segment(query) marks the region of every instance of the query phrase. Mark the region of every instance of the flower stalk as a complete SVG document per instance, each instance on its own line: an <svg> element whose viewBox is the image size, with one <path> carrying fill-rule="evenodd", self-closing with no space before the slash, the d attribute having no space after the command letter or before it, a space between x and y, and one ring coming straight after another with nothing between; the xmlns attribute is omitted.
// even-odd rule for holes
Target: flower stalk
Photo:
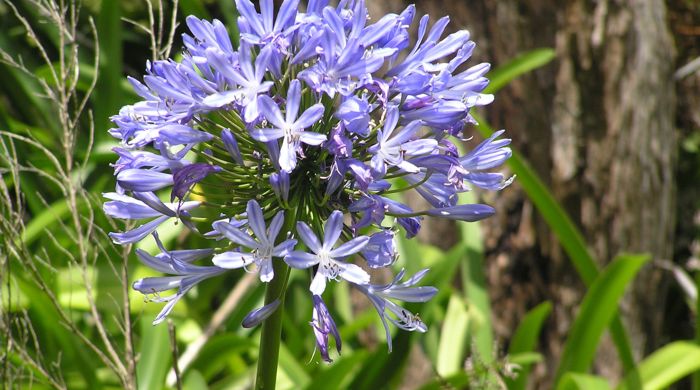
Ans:
<svg viewBox="0 0 700 390"><path fill-rule="evenodd" d="M271 314L263 323L260 341L258 363L255 385L255 389L275 389L281 334L283 311L283 307L286 293L286 289L289 273L289 268L282 260L273 262L273 266L276 277L267 285L265 296L265 303L266 305L278 299L280 302L280 307Z"/></svg>
<svg viewBox="0 0 700 390"><path fill-rule="evenodd" d="M287 284L289 278L290 268L282 259L278 258L273 261L273 269L276 276L267 285L265 295L264 305L270 304L276 300L279 300L278 308L263 322L261 332L255 388L259 390L268 389L275 389L281 337L282 320L286 293ZM292 231L296 218L296 209L288 209L286 211L283 232ZM282 241L287 237L281 236L278 240Z"/></svg>

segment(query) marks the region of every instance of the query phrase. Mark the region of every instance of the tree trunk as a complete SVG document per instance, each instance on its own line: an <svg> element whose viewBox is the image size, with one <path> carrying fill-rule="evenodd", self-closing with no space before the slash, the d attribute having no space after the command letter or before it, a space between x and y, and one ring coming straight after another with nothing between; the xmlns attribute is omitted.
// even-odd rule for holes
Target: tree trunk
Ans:
<svg viewBox="0 0 700 390"><path fill-rule="evenodd" d="M648 252L656 259L672 259L675 224L675 158L678 146L674 123L676 92L674 87L675 49L663 0L597 1L514 0L457 2L444 0L418 3L419 14L451 15L451 29L469 28L477 45L474 62L487 61L498 67L518 54L539 47L554 47L557 59L551 64L514 82L497 94L495 102L484 111L491 125L502 128L551 189L583 233L601 268L622 252ZM498 195L491 203L496 203L497 216L483 223L488 251L487 272L497 337L503 350L526 310L548 299L555 305L541 347L547 362L539 367L540 386L550 387L564 340L585 289L570 262L515 180L515 184ZM657 267L649 266L639 274L621 306L623 321L629 332L637 358L647 354L669 338L663 333L664 308L668 281ZM603 341L596 363L596 371L612 379L621 376L618 357L610 341ZM406 5L402 1L392 0L372 6L397 13Z"/></svg>

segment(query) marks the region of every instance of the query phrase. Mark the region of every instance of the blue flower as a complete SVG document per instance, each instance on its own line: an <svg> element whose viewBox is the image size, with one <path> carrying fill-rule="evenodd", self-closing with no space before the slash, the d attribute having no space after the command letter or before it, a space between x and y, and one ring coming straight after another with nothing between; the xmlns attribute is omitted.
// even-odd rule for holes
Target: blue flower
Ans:
<svg viewBox="0 0 700 390"><path fill-rule="evenodd" d="M276 239L281 230L284 219L284 212L280 211L275 215L267 230L261 207L254 199L247 203L247 211L248 225L255 234L256 240L238 228L225 221L214 222L214 228L232 242L253 250L249 253L233 251L224 252L215 256L212 260L214 264L222 268L233 269L245 267L251 264L257 265L261 282L269 282L274 276L272 265L272 258L277 257L281 258L287 255L296 244L296 240L288 239L276 245Z"/></svg>
<svg viewBox="0 0 700 390"><path fill-rule="evenodd" d="M437 147L437 140L433 139L424 139L410 140L420 128L420 121L412 121L394 134L399 118L398 108L391 106L387 109L387 113L383 130L378 130L377 134L378 142L367 150L374 155L371 161L372 169L382 178L386 173L387 169L386 165L394 166L399 168L406 172L410 172L414 173L419 171L418 167L403 158L406 156L429 154Z"/></svg>
<svg viewBox="0 0 700 390"><path fill-rule="evenodd" d="M501 173L480 172L500 166L513 154L511 150L508 146L512 140L504 139L496 140L505 131L501 130L494 133L466 155L460 159L460 164L469 172L463 177L469 182L481 188L489 190L500 190L506 187L513 181L514 177L506 179Z"/></svg>
<svg viewBox="0 0 700 390"><path fill-rule="evenodd" d="M143 193L134 193L134 198L129 196L116 193L109 193L103 194L104 198L111 199L103 205L103 209L106 214L114 218L137 220L152 218L154 219L131 230L120 233L113 232L108 234L113 241L118 244L124 245L140 241L155 231L158 227L171 218L177 217L178 213L184 213L197 207L202 203L194 200L177 204L171 203L165 204L152 193L146 192Z"/></svg>
<svg viewBox="0 0 700 390"><path fill-rule="evenodd" d="M316 343L320 351L323 360L327 362L332 362L329 356L329 340L331 335L334 338L337 352L340 354L342 343L337 327L320 295L313 295L312 298L314 306L312 314L312 321L310 322L316 339Z"/></svg>
<svg viewBox="0 0 700 390"><path fill-rule="evenodd" d="M137 280L133 284L133 289L152 297L148 299L153 302L167 302L153 322L154 325L163 321L173 308L180 298L199 282L227 271L218 267L193 265L192 262L211 254L213 250L205 249L174 251L169 252L165 250L157 235L153 234L162 252L155 256L151 255L140 249L136 250L137 256L142 263L155 270L176 276L154 277L149 277ZM161 297L160 293L177 288L176 294Z"/></svg>
<svg viewBox="0 0 700 390"><path fill-rule="evenodd" d="M242 42L238 54L238 66L240 72L236 70L235 65L230 62L225 53L213 48L208 48L205 53L208 63L219 72L237 88L211 94L202 100L202 103L211 108L220 108L232 103L238 103L243 109L243 119L249 123L254 122L260 114L259 107L259 95L268 91L274 83L270 81L262 81L272 53L271 49L264 49L256 58L253 66L250 46Z"/></svg>
<svg viewBox="0 0 700 390"><path fill-rule="evenodd" d="M261 14L257 13L252 3L248 0L236 0L236 9L240 12L241 16L239 23L241 34L241 38L252 44L261 45L272 44L277 46L281 51L285 51L289 45L289 35L291 35L293 29L298 26L294 24L296 17L299 0L294 0L284 1L280 8L277 18L273 18L273 13L274 5L272 0L263 0L260 2Z"/></svg>
<svg viewBox="0 0 700 390"><path fill-rule="evenodd" d="M109 233L115 243L133 244L154 233L161 252L154 256L138 250L139 260L169 276L141 279L133 287L167 304L156 320L161 321L178 299L198 282L232 268L257 271L262 282L274 281L273 262L282 259L293 268L314 268L310 287L314 308L312 328L323 359L329 361L330 337L335 338L338 351L341 343L335 324L321 296L329 279L349 281L369 297L386 327L389 321L406 330L426 331L426 324L393 301L423 302L435 295L435 288L416 286L425 271L402 283L403 271L388 285L371 285L369 274L347 259L357 253L370 268L389 268L397 258L395 236L401 229L407 238L415 237L425 216L472 222L493 215L497 210L484 204L460 204L458 195L475 187L498 192L513 181L497 170L511 156L510 143L499 131L465 153L456 147L474 122L469 110L493 102L493 96L485 93L489 63L467 65L476 47L467 30L444 35L449 19L441 18L430 27L427 15L417 21L418 38L412 46L408 35L417 10L413 6L370 22L364 0L343 0L332 6L328 0L310 0L305 8L299 0L283 0L276 15L273 0L236 0L240 45L234 47L223 22L186 18L189 33L183 35L184 51L180 58L147 62L143 79L127 78L140 100L119 110L108 133L119 141L114 166L116 192L106 194L105 214L137 222L130 231ZM167 252L157 238L157 228L170 221L187 226L189 233L208 243L207 248ZM278 309L279 299L249 313L242 326L256 326ZM416 211L390 194L416 190L431 206ZM282 226L293 226L306 249L300 246ZM213 262L214 266L193 265L200 258ZM176 294L161 298L160 293L176 287ZM170 195L171 204L159 200Z"/></svg>
<svg viewBox="0 0 700 390"><path fill-rule="evenodd" d="M386 332L386 337L389 351L392 351L392 345L390 331L388 325L387 320L403 330L411 331L426 332L427 327L418 316L403 308L390 300L388 299L394 299L409 302L425 302L431 299L437 292L437 288L424 286L414 287L425 275L429 271L426 269L420 271L403 283L398 284L405 274L404 270L400 271L391 283L384 285L356 285L357 288L369 298L380 316Z"/></svg>
<svg viewBox="0 0 700 390"><path fill-rule="evenodd" d="M281 302L279 299L275 299L270 303L259 308L255 309L246 315L242 321L242 326L245 328L250 328L254 327L258 325L276 311L279 306L280 306Z"/></svg>
<svg viewBox="0 0 700 390"><path fill-rule="evenodd" d="M173 185L171 193L171 203L175 198L179 198L182 201L195 184L201 181L213 172L219 172L223 169L219 167L204 163L194 163L174 171L173 180Z"/></svg>
<svg viewBox="0 0 700 390"><path fill-rule="evenodd" d="M369 275L357 265L350 263L343 262L339 260L362 250L368 243L369 237L361 236L348 241L333 249L342 232L343 222L343 213L337 210L330 215L324 226L324 240L322 244L310 227L304 222L297 222L297 231L300 237L313 254L300 251L293 251L286 256L285 260L291 267L303 269L319 265L310 287L310 291L315 295L320 295L324 292L327 278L335 280L342 278L352 283L364 284L369 282Z"/></svg>
<svg viewBox="0 0 700 390"><path fill-rule="evenodd" d="M369 134L369 127L371 118L370 114L374 107L366 100L366 97L359 98L354 96L348 96L342 103L334 114L338 118L342 121L345 130L351 133L357 134L363 137L367 137Z"/></svg>
<svg viewBox="0 0 700 390"><path fill-rule="evenodd" d="M382 231L372 234L366 246L361 252L369 267L374 268L380 268L389 266L395 262L398 256L394 239L396 232L392 229L383 229Z"/></svg>
<svg viewBox="0 0 700 390"><path fill-rule="evenodd" d="M134 169L121 170L117 175L117 182L121 188L132 191L137 192L155 191L174 184L173 175L152 170Z"/></svg>
<svg viewBox="0 0 700 390"><path fill-rule="evenodd" d="M324 135L303 130L311 126L320 119L324 111L323 104L315 104L307 109L298 117L298 113L301 101L301 87L298 80L293 80L290 85L286 103L286 113L284 118L278 106L271 98L265 96L261 97L261 107L267 120L272 124L275 128L255 129L250 132L253 138L263 142L267 142L283 138L279 159L279 164L284 171L291 172L296 167L297 155L301 143L316 146L321 144L328 138Z"/></svg>
<svg viewBox="0 0 700 390"><path fill-rule="evenodd" d="M491 216L495 213L495 209L490 206L482 204L464 204L466 205L461 205L427 210L429 215L470 222L478 221Z"/></svg>

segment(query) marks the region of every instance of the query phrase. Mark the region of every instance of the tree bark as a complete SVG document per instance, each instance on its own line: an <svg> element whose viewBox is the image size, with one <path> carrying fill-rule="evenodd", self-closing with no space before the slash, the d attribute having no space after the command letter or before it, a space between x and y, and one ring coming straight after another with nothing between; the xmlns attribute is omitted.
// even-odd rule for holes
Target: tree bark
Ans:
<svg viewBox="0 0 700 390"><path fill-rule="evenodd" d="M515 145L549 186L583 233L601 268L622 252L647 252L655 259L672 259L676 215L675 168L678 143L674 126L676 103L673 75L676 55L665 2L658 0L575 0L560 2L552 0L455 2L444 0L417 3L418 14L451 15L451 29L469 28L477 47L472 64L485 60L497 66L526 51L540 47L555 47L556 61L511 83L484 112L495 128L506 128ZM547 362L539 367L540 386L550 387L561 349L585 289L570 262L515 180L515 184L494 197L498 215L483 223L488 253L487 271L497 336L503 350L525 312L538 303L548 299L555 305L541 346ZM649 266L639 274L620 307L638 359L656 348L669 337L663 334L664 307L668 281L657 267ZM603 341L595 366L596 371L612 379L622 374L612 342ZM373 6L393 13L401 10L405 3L392 0ZM438 235L434 243L444 242Z"/></svg>

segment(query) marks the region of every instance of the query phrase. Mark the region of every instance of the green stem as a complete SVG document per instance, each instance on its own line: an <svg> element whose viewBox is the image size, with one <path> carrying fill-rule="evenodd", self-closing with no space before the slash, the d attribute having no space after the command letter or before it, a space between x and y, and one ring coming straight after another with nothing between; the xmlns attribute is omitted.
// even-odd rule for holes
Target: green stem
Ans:
<svg viewBox="0 0 700 390"><path fill-rule="evenodd" d="M275 277L268 283L265 295L265 306L277 299L280 299L280 307L263 322L260 342L255 389L275 389L279 352L281 337L282 319L284 310L284 303L287 283L289 278L290 269L282 259L276 259L273 262L273 268ZM286 232L292 230L296 219L296 209L286 210L285 223L285 227L280 235L283 241L286 237Z"/></svg>
<svg viewBox="0 0 700 390"><path fill-rule="evenodd" d="M279 354L279 349L281 336L282 318L289 268L283 261L279 260L273 264L274 271L276 277L268 283L265 296L265 305L277 299L282 303L279 308L263 322L259 352L255 389L275 389L276 378Z"/></svg>

